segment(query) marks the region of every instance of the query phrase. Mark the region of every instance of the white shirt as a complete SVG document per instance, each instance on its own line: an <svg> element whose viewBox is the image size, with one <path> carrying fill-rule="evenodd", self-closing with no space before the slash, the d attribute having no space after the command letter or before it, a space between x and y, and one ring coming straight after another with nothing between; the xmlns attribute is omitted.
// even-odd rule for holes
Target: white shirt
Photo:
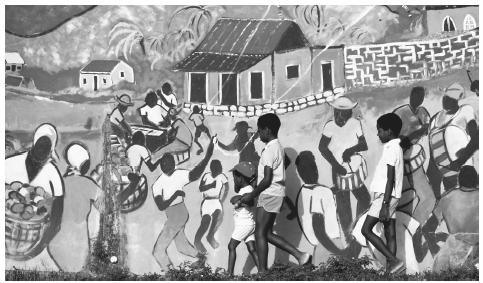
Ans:
<svg viewBox="0 0 483 283"><path fill-rule="evenodd" d="M228 183L228 179L227 178L224 174L220 174L214 178L212 176L211 172L205 173L201 181L205 183L205 185L211 184L216 181L215 188L210 189L203 192L202 191L203 198L220 198L221 191L223 187L224 184Z"/></svg>
<svg viewBox="0 0 483 283"><path fill-rule="evenodd" d="M175 105L176 107L177 103L178 105L176 95L174 93L168 94L170 95L165 95L163 92L162 94L167 101L168 102ZM160 98L158 101L158 104L164 108L167 112L169 109L169 107L165 104L163 102Z"/></svg>
<svg viewBox="0 0 483 283"><path fill-rule="evenodd" d="M385 191L387 180L387 165L395 166L395 174L394 178L395 184L391 196L399 199L401 195L403 179L403 170L404 166L403 161L403 152L400 146L400 139L393 139L383 144L383 150L382 155L376 167L373 179L370 187L372 192L377 193L385 193Z"/></svg>
<svg viewBox="0 0 483 283"><path fill-rule="evenodd" d="M149 152L146 147L139 145L135 144L130 146L127 150L126 154L128 158L129 162L129 165L133 167L140 167L143 160L145 161L149 160L150 156Z"/></svg>
<svg viewBox="0 0 483 283"><path fill-rule="evenodd" d="M414 113L411 108L409 104L406 104L392 111L399 116L403 122L401 132L400 130L400 135L407 136L415 131L420 129L423 125L427 125L430 121L430 117L429 113L426 108L422 107L418 107Z"/></svg>
<svg viewBox="0 0 483 283"><path fill-rule="evenodd" d="M196 127L201 126L203 123L204 119L203 115L202 115L198 113L196 114L194 113L190 115L189 120L193 121Z"/></svg>
<svg viewBox="0 0 483 283"><path fill-rule="evenodd" d="M278 139L274 139L266 144L265 148L262 151L260 161L258 167L258 182L259 184L264 177L264 171L265 165L273 169L273 177L272 182L269 187L262 192L262 194L285 197L285 179L284 156L284 151Z"/></svg>
<svg viewBox="0 0 483 283"><path fill-rule="evenodd" d="M475 114L473 108L469 105L462 105L456 113L452 115L443 110L437 113L432 123L431 128L444 126L445 124L453 118L450 124L457 126L466 131L467 124L472 120L476 120Z"/></svg>
<svg viewBox="0 0 483 283"><path fill-rule="evenodd" d="M118 125L120 125L120 121L121 123L124 119L124 117L123 115L117 107L112 111L112 112L110 116L110 121L115 124Z"/></svg>
<svg viewBox="0 0 483 283"><path fill-rule="evenodd" d="M164 201L168 200L173 196L176 191L182 191L184 186L189 183L189 170L180 169L176 169L171 176L163 174L154 182L153 187L153 195L154 197L162 195ZM184 202L184 197L179 196L169 205L171 206Z"/></svg>
<svg viewBox="0 0 483 283"><path fill-rule="evenodd" d="M45 191L50 192L52 196L60 197L64 195L64 184L60 173L55 165L48 161L40 170L35 178L29 183L28 175L25 163L28 153L26 152L21 154L9 157L5 161L5 183L9 184L13 182L18 181L24 184L29 184L34 187L37 186L42 187Z"/></svg>
<svg viewBox="0 0 483 283"><path fill-rule="evenodd" d="M235 209L233 214L234 216L234 225L236 226L249 225L254 225L255 223L254 218L253 207L240 207L236 209ZM241 188L237 195L243 195L247 193L250 193L254 190L252 186L248 185L248 186Z"/></svg>
<svg viewBox="0 0 483 283"><path fill-rule="evenodd" d="M147 119L153 123L157 125L164 121L164 117L167 115L167 111L159 105L155 105L155 106L151 108L150 106L146 105L140 108L140 114L143 116L147 116Z"/></svg>
<svg viewBox="0 0 483 283"><path fill-rule="evenodd" d="M339 164L343 163L342 155L345 150L358 144L359 137L363 136L363 132L361 122L357 119L350 117L346 123L343 127L339 127L333 120L327 122L323 130L323 135L331 139L328 148L332 153L335 158Z"/></svg>

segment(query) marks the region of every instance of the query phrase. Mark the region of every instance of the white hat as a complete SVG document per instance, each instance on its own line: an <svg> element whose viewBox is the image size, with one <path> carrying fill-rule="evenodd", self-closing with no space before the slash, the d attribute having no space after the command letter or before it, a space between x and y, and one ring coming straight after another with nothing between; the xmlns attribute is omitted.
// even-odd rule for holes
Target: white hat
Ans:
<svg viewBox="0 0 483 283"><path fill-rule="evenodd" d="M446 87L445 93L444 95L454 99L456 100L460 100L464 95L465 94L465 90L462 85L458 83L454 83L447 88Z"/></svg>
<svg viewBox="0 0 483 283"><path fill-rule="evenodd" d="M349 97L345 96L341 96L334 100L335 101L328 102L331 106L337 109L344 110L348 110L352 109L358 104L357 102L353 102Z"/></svg>
<svg viewBox="0 0 483 283"><path fill-rule="evenodd" d="M55 148L57 144L58 134L56 129L52 124L48 123L44 123L37 127L37 128L34 133L33 144L35 144L39 138L44 136L48 137L51 141L51 153L52 157L55 161L59 161L59 158L57 153L56 152Z"/></svg>
<svg viewBox="0 0 483 283"><path fill-rule="evenodd" d="M90 159L89 153L86 146L78 142L73 142L66 147L64 155L65 158L67 163L71 166L79 170L80 170L80 168L84 162Z"/></svg>

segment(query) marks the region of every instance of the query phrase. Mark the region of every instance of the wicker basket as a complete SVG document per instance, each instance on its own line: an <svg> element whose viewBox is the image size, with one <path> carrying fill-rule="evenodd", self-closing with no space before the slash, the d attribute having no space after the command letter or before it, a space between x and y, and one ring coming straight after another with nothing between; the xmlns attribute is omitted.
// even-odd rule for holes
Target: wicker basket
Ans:
<svg viewBox="0 0 483 283"><path fill-rule="evenodd" d="M121 212L124 213L128 213L136 210L142 206L146 200L147 198L148 190L146 176L142 175L139 180L138 184L135 191L121 204ZM129 185L129 184L123 186L123 189Z"/></svg>
<svg viewBox="0 0 483 283"><path fill-rule="evenodd" d="M42 243L42 239L46 230L50 224L50 219L49 214L45 214L44 217L37 219L32 219L28 220L20 219L17 216L6 213L5 218L5 252L7 258L18 260L26 260L36 256L42 251L44 247L39 247Z"/></svg>

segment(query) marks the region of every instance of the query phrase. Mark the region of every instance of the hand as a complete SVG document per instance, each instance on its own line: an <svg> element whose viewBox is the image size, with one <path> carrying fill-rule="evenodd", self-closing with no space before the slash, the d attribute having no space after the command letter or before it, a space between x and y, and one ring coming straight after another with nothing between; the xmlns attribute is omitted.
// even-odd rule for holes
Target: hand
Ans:
<svg viewBox="0 0 483 283"><path fill-rule="evenodd" d="M389 219L389 204L385 204L383 203L379 216L379 219L383 222L387 222Z"/></svg>
<svg viewBox="0 0 483 283"><path fill-rule="evenodd" d="M179 191L181 190L175 192L175 194L179 195L177 196L185 197L185 195L186 195L184 191Z"/></svg>
<svg viewBox="0 0 483 283"><path fill-rule="evenodd" d="M459 159L455 161L453 161L448 165L449 169L454 171L458 171L460 170L462 165L463 165L463 161L462 163Z"/></svg>
<svg viewBox="0 0 483 283"><path fill-rule="evenodd" d="M295 210L291 210L291 212L285 217L289 220L292 220L296 218L297 216L297 211Z"/></svg>
<svg viewBox="0 0 483 283"><path fill-rule="evenodd" d="M341 165L337 163L334 167L334 168L337 174L338 173L340 175L345 175L347 174L347 170Z"/></svg>
<svg viewBox="0 0 483 283"><path fill-rule="evenodd" d="M242 203L248 204L252 202L253 202L254 198L254 197L251 193L247 193L243 195L239 201Z"/></svg>
<svg viewBox="0 0 483 283"><path fill-rule="evenodd" d="M259 131L255 132L251 140L253 141L259 138L259 132L257 132Z"/></svg>
<svg viewBox="0 0 483 283"><path fill-rule="evenodd" d="M350 162L352 154L353 156L355 152L353 150L349 148L350 149L346 149L343 153L342 157L344 162Z"/></svg>
<svg viewBox="0 0 483 283"><path fill-rule="evenodd" d="M237 195L235 196L230 199L230 203L234 205L235 204L241 199L241 196L239 195Z"/></svg>

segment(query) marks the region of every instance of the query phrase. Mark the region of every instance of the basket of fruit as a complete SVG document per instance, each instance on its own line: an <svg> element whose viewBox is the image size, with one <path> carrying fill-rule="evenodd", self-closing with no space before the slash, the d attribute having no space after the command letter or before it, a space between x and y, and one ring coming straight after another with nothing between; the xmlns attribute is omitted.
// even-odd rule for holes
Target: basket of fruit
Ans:
<svg viewBox="0 0 483 283"><path fill-rule="evenodd" d="M5 239L6 257L18 260L26 260L38 254L44 248L40 246L42 243L42 239L46 230L50 224L50 216L53 199L52 195L48 193L41 187L36 187L18 182L5 185L6 191L5 196L6 200L5 213Z"/></svg>

